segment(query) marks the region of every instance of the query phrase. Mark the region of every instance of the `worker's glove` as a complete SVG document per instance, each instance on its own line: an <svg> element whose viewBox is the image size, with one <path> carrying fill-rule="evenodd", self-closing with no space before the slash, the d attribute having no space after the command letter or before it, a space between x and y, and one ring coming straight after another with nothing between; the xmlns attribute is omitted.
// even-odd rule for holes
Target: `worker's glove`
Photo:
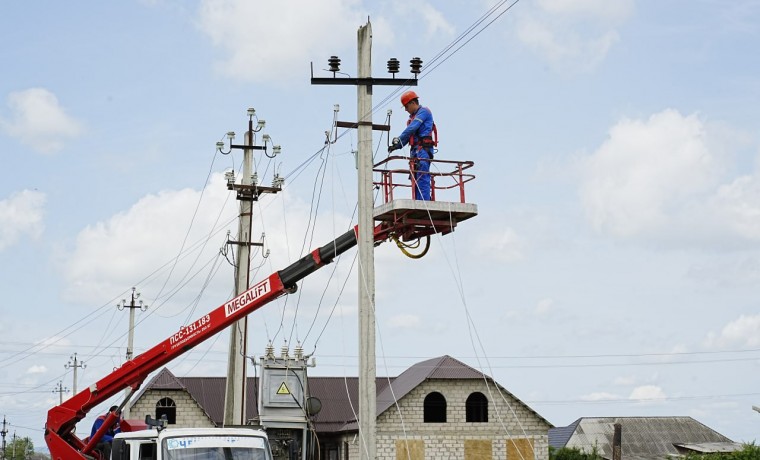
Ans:
<svg viewBox="0 0 760 460"><path fill-rule="evenodd" d="M388 153L390 153L394 151L402 148L401 140L397 137L392 140L391 144L388 148Z"/></svg>

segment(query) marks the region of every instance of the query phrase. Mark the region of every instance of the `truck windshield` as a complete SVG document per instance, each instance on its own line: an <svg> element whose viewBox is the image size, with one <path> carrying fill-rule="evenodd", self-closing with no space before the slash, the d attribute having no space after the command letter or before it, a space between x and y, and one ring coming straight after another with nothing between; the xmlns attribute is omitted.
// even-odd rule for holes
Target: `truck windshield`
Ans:
<svg viewBox="0 0 760 460"><path fill-rule="evenodd" d="M185 437L177 437L165 439L162 444L163 456L164 460L271 460L265 439L261 437L249 436L189 436Z"/></svg>

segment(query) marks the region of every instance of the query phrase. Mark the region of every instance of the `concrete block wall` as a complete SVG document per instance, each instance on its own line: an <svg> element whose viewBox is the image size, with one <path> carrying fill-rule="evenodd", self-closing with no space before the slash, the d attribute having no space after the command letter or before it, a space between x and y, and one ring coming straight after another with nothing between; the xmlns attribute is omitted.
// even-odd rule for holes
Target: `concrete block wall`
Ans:
<svg viewBox="0 0 760 460"><path fill-rule="evenodd" d="M550 425L527 407L503 390L481 380L431 380L423 383L399 401L400 413L394 404L378 418L378 459L396 460L396 440L419 439L424 441L424 459L465 459L464 440L492 440L494 459L507 459L507 439L532 439L535 460L548 460L548 430ZM440 393L445 397L447 405L447 421L443 423L423 423L425 396L434 391ZM488 399L488 422L466 422L466 401L472 392L481 392Z"/></svg>
<svg viewBox="0 0 760 460"><path fill-rule="evenodd" d="M156 405L158 401L165 397L171 398L175 402L176 408L176 425L171 425L175 427L212 427L215 425L191 396L185 390L147 390L135 403L131 409L131 417L137 419L144 419L146 414L150 414L154 419L156 415Z"/></svg>

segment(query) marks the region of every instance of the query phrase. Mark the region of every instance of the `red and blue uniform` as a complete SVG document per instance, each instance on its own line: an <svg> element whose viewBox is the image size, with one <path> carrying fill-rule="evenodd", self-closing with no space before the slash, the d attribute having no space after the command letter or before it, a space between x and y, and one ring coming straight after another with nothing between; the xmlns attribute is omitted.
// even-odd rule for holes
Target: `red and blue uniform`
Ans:
<svg viewBox="0 0 760 460"><path fill-rule="evenodd" d="M415 170L414 177L416 186L413 192L414 199L423 200L431 200L431 178L429 173L430 167L430 159L432 159L434 154L434 144L432 138L434 127L434 122L432 112L426 107L420 106L414 114L410 114L406 129L399 135L399 139L402 145L410 145L410 155L412 159L413 169Z"/></svg>
<svg viewBox="0 0 760 460"><path fill-rule="evenodd" d="M117 422L115 426L114 426L105 433L99 442L99 443L108 442L108 443L112 442L115 435L120 432L119 424ZM93 424L90 437L94 436L95 434L105 421L106 415L102 415L97 418Z"/></svg>

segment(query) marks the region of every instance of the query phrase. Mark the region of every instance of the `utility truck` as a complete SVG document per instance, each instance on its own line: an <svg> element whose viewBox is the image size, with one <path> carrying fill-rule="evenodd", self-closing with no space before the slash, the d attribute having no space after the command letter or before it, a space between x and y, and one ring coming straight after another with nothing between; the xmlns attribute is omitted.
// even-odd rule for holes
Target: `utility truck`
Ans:
<svg viewBox="0 0 760 460"><path fill-rule="evenodd" d="M250 428L183 428L163 429L158 428L116 434L113 441L111 455L112 460L198 460L202 459L231 460L273 460L268 440L264 431Z"/></svg>
<svg viewBox="0 0 760 460"><path fill-rule="evenodd" d="M116 436L112 446L112 460L195 460L216 459L220 460L253 459L271 460L272 456L266 434L249 428L178 428L148 427L156 423L149 418L145 420L118 420L117 412L109 412L101 426L90 438L80 439L75 432L76 425L94 408L125 389L130 390L119 408L119 412L151 373L265 305L282 296L296 291L298 282L356 245L359 237L358 227L354 227L333 241L313 251L282 270L275 272L232 299L175 332L154 347L126 362L112 372L49 411L45 428L45 438L52 460L108 460L96 449L104 434L118 422L122 433ZM410 241L436 234L450 234L458 222L477 215L477 206L464 202L464 184L475 177L463 171L473 166L470 161L432 160L442 165L453 164L453 171L446 173L434 173L433 189L458 189L461 202L394 200L393 191L401 185L394 180L396 176L407 178L409 169L389 168L387 162L398 159L409 160L405 157L389 157L375 165L374 173L380 173L381 181L374 184L383 192L384 204L375 209L372 237L375 246L387 240ZM251 196L256 186L234 185L239 189ZM451 183L436 185L435 179L449 179Z"/></svg>

